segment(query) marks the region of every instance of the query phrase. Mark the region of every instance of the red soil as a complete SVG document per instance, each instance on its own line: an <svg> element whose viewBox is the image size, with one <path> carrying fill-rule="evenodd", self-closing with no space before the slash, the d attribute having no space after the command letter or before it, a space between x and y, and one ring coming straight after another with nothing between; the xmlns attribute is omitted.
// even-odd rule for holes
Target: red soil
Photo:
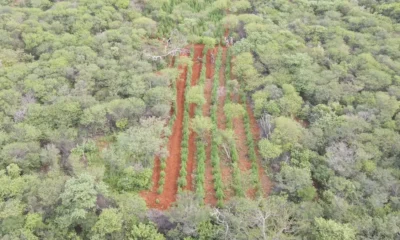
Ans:
<svg viewBox="0 0 400 240"><path fill-rule="evenodd" d="M223 47L222 59L222 63L221 68L219 74L219 85L220 87L218 91L218 95L217 118L217 124L218 128L224 130L226 127L226 119L223 108L225 103L226 94L225 87L225 66L226 62L227 48ZM221 171L223 183L225 187L224 190L225 200L229 200L233 194L232 188L229 187L232 181L232 171L231 164L228 158L223 153L223 156L220 167L221 167ZM222 149L221 152L225 152Z"/></svg>
<svg viewBox="0 0 400 240"><path fill-rule="evenodd" d="M211 139L208 135L207 140L208 143L206 149L206 160L205 165L206 163L205 176L205 203L210 205L215 206L217 202L215 195L215 191L213 182L213 178L211 160ZM215 56L215 49L207 51L206 72L206 80L204 88L204 94L207 102L203 106L203 116L210 116L211 100L212 86L214 71L214 67L211 63L211 51L213 51Z"/></svg>
<svg viewBox="0 0 400 240"><path fill-rule="evenodd" d="M235 118L234 120L233 118L233 123L235 134L237 138L236 140L236 144L239 155L239 162L238 166L242 173L242 176L246 176L250 174L251 164L251 163L248 157L248 150L246 144L246 136L243 119L241 118ZM255 195L249 191L248 191L246 192L248 197L252 197ZM249 186L250 183L245 182L247 183L242 185L245 186Z"/></svg>
<svg viewBox="0 0 400 240"><path fill-rule="evenodd" d="M177 180L179 176L180 164L182 129L184 106L184 97L187 68L178 67L182 70L179 79L176 84L177 90L176 100L177 104L176 120L175 121L172 129L172 133L169 139L169 143L168 148L169 152L169 156L166 160L166 167L165 171L166 175L165 180L164 189L161 195L157 194L158 183L160 176L160 160L156 158L155 161L152 178L153 186L151 191L142 192L141 195L146 201L148 207L163 210L167 209L176 199L177 187Z"/></svg>
<svg viewBox="0 0 400 240"><path fill-rule="evenodd" d="M187 183L186 190L194 191L193 190L194 186L193 181L193 177L195 165L196 140L196 133L192 131L191 130L189 137L188 153L187 172ZM192 73L191 86L195 86L197 83L200 77L200 75L202 64L196 60L198 57L202 58L202 53L204 46L199 44L194 46L194 54L193 59L194 63L192 69ZM190 118L194 118L195 108L195 104L190 104L189 109L189 114Z"/></svg>
<svg viewBox="0 0 400 240"><path fill-rule="evenodd" d="M254 147L256 148L257 160L259 175L259 177L261 184L263 194L266 198L268 196L272 188L272 183L269 178L266 174L262 166L261 162L261 158L258 149L257 145ZM247 111L249 116L250 122L251 128L252 126L252 131L255 143L258 143L260 138L260 131L259 126L255 118L252 110L248 103L247 106Z"/></svg>

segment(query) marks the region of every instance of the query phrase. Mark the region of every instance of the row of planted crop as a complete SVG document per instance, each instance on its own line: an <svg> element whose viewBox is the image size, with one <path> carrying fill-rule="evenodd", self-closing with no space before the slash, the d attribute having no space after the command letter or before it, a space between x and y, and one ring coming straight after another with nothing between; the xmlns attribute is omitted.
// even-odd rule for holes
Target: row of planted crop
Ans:
<svg viewBox="0 0 400 240"><path fill-rule="evenodd" d="M177 80L174 81L172 81L171 86L171 87L173 90L174 101L172 103L172 114L169 121L168 126L170 129L171 131L177 116L176 117L177 112L177 100L176 102L177 89L176 82ZM174 58L177 58L174 56L172 60L174 63L174 68L178 69L178 61L175 59L175 62L174 59ZM178 78L180 77L179 75Z"/></svg>
<svg viewBox="0 0 400 240"><path fill-rule="evenodd" d="M246 134L246 141L248 149L248 155L251 162L251 167L254 187L258 195L262 195L261 183L259 177L259 167L257 161L256 147L253 136L252 131L249 114L248 115L247 107L246 110L243 116L244 126ZM241 101L244 105L246 108L247 100L246 95L244 91L241 90L240 93ZM243 86L241 86L241 89L243 89Z"/></svg>
<svg viewBox="0 0 400 240"><path fill-rule="evenodd" d="M243 189L242 182L241 172L239 168L239 155L237 149L237 147L235 141L232 141L230 148L230 154L232 163L231 163L233 171L232 172L232 184L234 192L236 196L241 196L241 197L245 196ZM228 49L227 53L225 69L225 76L227 80L230 80L231 70L231 51L232 50ZM226 127L229 129L233 129L233 119L229 116L231 115L226 115ZM227 87L225 88L226 92L225 104L229 104L231 101L231 94L230 89L231 88Z"/></svg>
<svg viewBox="0 0 400 240"><path fill-rule="evenodd" d="M168 125L169 128L172 132L172 128L175 122L177 115L177 103L176 99L177 91L176 80L171 82L171 87L174 92L173 96L175 96L173 101L172 102L172 114L169 120ZM165 174L166 164L166 158L164 157L160 159L160 177L158 182L158 186L157 193L160 194L162 193L164 189L165 180L166 172ZM178 62L174 57L170 60L175 62L174 63L173 67L178 69Z"/></svg>
<svg viewBox="0 0 400 240"><path fill-rule="evenodd" d="M181 159L185 159L185 167L186 165L188 152L189 120L188 111L188 107L185 103L184 109L183 130L183 136L181 144L182 149L181 154ZM163 193L165 181L166 172L165 174L166 162L166 158L161 158L160 169L160 177L158 182L158 186L157 193L159 194ZM175 101L173 101L173 112L171 117L169 121L169 127L172 131L172 127L176 119L177 115L177 102L175 97ZM187 92L188 84L190 88L190 80L192 70L189 66L188 69L186 79L186 87L185 92ZM177 93L176 81L172 81L172 87L174 91L174 97ZM186 186L186 173L181 170L180 175L185 175L185 181L182 182L183 186ZM174 68L179 68L179 61L175 60ZM186 130L187 139L186 144L184 143L185 133L185 128ZM193 55L193 48L191 51L191 55ZM182 181L180 176L180 179L177 181Z"/></svg>
<svg viewBox="0 0 400 240"><path fill-rule="evenodd" d="M197 162L196 169L196 173L195 184L196 194L199 198L200 199L204 199L205 195L204 185L205 183L205 172L206 166L205 168L206 156L206 145L204 141L205 140L200 137L199 135L196 144L196 164ZM202 66L200 74L199 83L200 86L204 85L204 84L206 80L206 56L207 50L205 47L205 54L203 50L203 57L202 62L204 63ZM201 107L197 107L195 112L196 116L202 116L203 114L202 109Z"/></svg>
<svg viewBox="0 0 400 240"><path fill-rule="evenodd" d="M192 70L192 66L188 63L187 70L185 89L185 95L183 120L182 129L181 153L181 167L179 172L178 185L178 192L182 191L187 185L187 166L189 151L189 137L190 133L189 126L190 119L189 110L189 103L187 98L187 94L191 86ZM191 48L190 59L192 61L194 53L194 48Z"/></svg>
<svg viewBox="0 0 400 240"><path fill-rule="evenodd" d="M220 160L218 142L218 138L217 117L218 99L219 77L219 72L221 67L222 61L222 49L218 47L217 59L216 57L215 66L214 77L213 82L211 100L211 111L210 115L213 126L211 130L211 161L213 178L214 182L215 196L217 200L217 205L222 206L223 204L224 196L222 176L220 164Z"/></svg>

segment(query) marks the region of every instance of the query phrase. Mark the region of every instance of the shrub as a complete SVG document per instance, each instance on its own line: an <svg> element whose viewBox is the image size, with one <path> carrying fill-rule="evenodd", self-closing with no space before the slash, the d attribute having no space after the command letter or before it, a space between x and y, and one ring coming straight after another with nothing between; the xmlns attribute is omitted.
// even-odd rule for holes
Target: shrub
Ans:
<svg viewBox="0 0 400 240"><path fill-rule="evenodd" d="M159 182L159 186L163 186L165 183L165 178L160 178L158 184Z"/></svg>
<svg viewBox="0 0 400 240"><path fill-rule="evenodd" d="M160 168L162 169L160 170L165 170L166 166L166 162L161 162Z"/></svg>
<svg viewBox="0 0 400 240"><path fill-rule="evenodd" d="M161 171L160 176L161 178L165 178L166 174L165 171Z"/></svg>
<svg viewBox="0 0 400 240"><path fill-rule="evenodd" d="M184 177L180 176L182 177L179 177L178 182L178 186L181 187L185 187L187 185L186 176Z"/></svg>
<svg viewBox="0 0 400 240"><path fill-rule="evenodd" d="M163 186L160 185L158 189L157 188L157 193L160 194L163 192Z"/></svg>

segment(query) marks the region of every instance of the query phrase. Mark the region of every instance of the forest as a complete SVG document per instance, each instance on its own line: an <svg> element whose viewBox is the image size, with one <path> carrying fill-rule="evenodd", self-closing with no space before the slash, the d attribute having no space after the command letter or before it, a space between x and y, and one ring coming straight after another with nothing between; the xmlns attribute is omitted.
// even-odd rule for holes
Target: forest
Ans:
<svg viewBox="0 0 400 240"><path fill-rule="evenodd" d="M400 3L395 0L58 0L0 0L0 240L68 239L73 240L127 239L132 240L302 239L321 240L400 239Z"/></svg>

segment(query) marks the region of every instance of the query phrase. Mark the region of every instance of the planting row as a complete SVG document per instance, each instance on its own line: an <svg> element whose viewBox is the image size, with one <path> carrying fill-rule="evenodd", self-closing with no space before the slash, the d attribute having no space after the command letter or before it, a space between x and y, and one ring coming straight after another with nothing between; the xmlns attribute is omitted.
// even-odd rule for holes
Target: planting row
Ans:
<svg viewBox="0 0 400 240"><path fill-rule="evenodd" d="M194 53L193 47L191 50L190 57L186 63L187 67L187 72L185 90L184 112L183 121L182 131L181 154L181 168L179 173L178 184L178 191L180 192L186 187L187 183L187 166L189 151L189 134L190 136L189 123L190 119L189 112L189 108L188 93L191 86L192 68L193 61L192 61Z"/></svg>
<svg viewBox="0 0 400 240"><path fill-rule="evenodd" d="M201 199L204 199L205 195L204 185L205 181L206 157L206 148L204 136L198 134L196 146L197 151L196 160L197 164L196 171L196 180L195 178L196 184L196 188L195 186L197 196ZM203 66L200 73L199 86L203 86L205 82L206 78L206 68L204 64ZM202 110L199 106L196 110L195 115L197 117L203 117ZM203 62L205 65L207 57L206 52L207 54L207 48L205 48L204 47L202 63Z"/></svg>
<svg viewBox="0 0 400 240"><path fill-rule="evenodd" d="M231 165L233 170L232 173L232 184L234 192L236 196L245 196L243 189L242 182L241 172L239 168L239 156L236 144L233 138L233 141L230 141L229 147L230 148L226 150L229 151L229 157L231 161ZM226 80L230 80L231 70L231 51L232 50L228 49L226 58L225 71ZM226 93L225 104L227 105L231 104L231 88L228 82L226 89ZM227 129L233 129L233 120L231 114L225 114L226 120L226 125Z"/></svg>
<svg viewBox="0 0 400 240"><path fill-rule="evenodd" d="M216 193L217 205L222 207L224 198L224 187L222 179L222 175L221 171L218 139L217 116L218 95L219 81L219 72L221 67L222 61L222 50L220 47L218 50L217 57L215 63L215 67L211 99L211 113L210 115L213 126L211 130L211 159L212 171L214 183L214 188Z"/></svg>
<svg viewBox="0 0 400 240"><path fill-rule="evenodd" d="M183 166L186 166L188 153L189 124L189 112L188 114L189 109L188 105L185 100L184 110L183 127L182 125L183 130L183 134L181 144L181 168L178 181L179 190L186 185L186 169L182 170ZM190 88L190 81L187 80L190 79L192 72L191 65L191 61L187 58L181 58L177 61L175 61L174 67L182 67L182 71L187 68L185 91L185 99L188 88ZM166 163L166 159L162 157L160 167L160 178L158 182L158 186L157 193L160 194L162 193L164 188L165 180L166 172L165 174ZM171 118L169 122L169 126L171 129L176 119L177 111L177 103L175 100L173 103L173 112ZM175 97L177 93L176 82L172 82L172 87L174 90ZM191 49L191 58L193 55L193 49Z"/></svg>
<svg viewBox="0 0 400 240"><path fill-rule="evenodd" d="M262 196L262 192L261 183L259 177L259 173L257 161L256 147L253 136L250 122L250 118L247 111L244 111L243 119L244 121L244 126L246 134L246 141L248 149L248 155L251 162L251 169L253 178L252 181L253 184L257 194ZM245 104L247 103L247 99L245 94L244 91L240 91L241 102ZM240 89L243 89L243 85L242 88Z"/></svg>
<svg viewBox="0 0 400 240"><path fill-rule="evenodd" d="M171 82L171 87L173 91L173 95L175 100L172 103L172 113L168 123L168 126L172 133L172 128L176 120L177 114L177 100L176 102L177 91L176 80ZM157 193L160 194L163 192L164 188L166 172L165 173L166 165L166 158L164 158L166 157L160 158L160 177L158 182L158 186ZM175 62L174 63L173 67L177 69L178 69L179 65L178 66L178 62L174 57L170 60Z"/></svg>

